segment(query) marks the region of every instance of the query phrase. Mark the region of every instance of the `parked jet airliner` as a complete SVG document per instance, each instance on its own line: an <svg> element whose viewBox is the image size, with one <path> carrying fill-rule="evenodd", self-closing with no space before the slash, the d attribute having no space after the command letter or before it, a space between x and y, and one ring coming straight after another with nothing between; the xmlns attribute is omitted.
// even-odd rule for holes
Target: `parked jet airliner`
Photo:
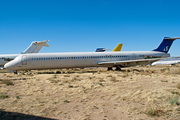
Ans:
<svg viewBox="0 0 180 120"><path fill-rule="evenodd" d="M180 38L169 38L165 37L162 42L158 47L158 48L151 51L136 51L116 52L84 52L64 53L42 53L34 54L36 53L28 54L24 54L20 55L13 60L7 63L6 63L4 67L10 70L15 70L13 71L22 70L28 70L49 69L70 68L74 68L95 67L115 67L119 69L119 68L132 66L149 64L160 59L169 57L171 55L167 53L169 51L170 47L175 39L180 39Z"/></svg>
<svg viewBox="0 0 180 120"><path fill-rule="evenodd" d="M38 53L43 46L49 47L50 46L45 43L49 41L50 40L45 40L47 41L33 42L32 42L28 48L23 52L21 54L32 53ZM0 67L3 67L5 64L6 63L12 60L20 54L18 54L1 54L0 57Z"/></svg>
<svg viewBox="0 0 180 120"><path fill-rule="evenodd" d="M152 66L159 65L171 65L180 64L180 58L179 57L177 58L171 58L165 59L158 61L154 62L151 64Z"/></svg>

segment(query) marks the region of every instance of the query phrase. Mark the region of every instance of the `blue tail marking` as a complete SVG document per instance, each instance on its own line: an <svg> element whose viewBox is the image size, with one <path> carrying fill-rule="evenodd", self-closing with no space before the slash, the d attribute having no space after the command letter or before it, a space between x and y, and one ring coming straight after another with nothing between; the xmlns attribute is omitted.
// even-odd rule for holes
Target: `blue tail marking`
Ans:
<svg viewBox="0 0 180 120"><path fill-rule="evenodd" d="M178 39L179 38L174 38L164 37L163 42L162 40L161 44L158 46L159 47L152 51L166 52L164 53L167 53L168 52L174 40Z"/></svg>

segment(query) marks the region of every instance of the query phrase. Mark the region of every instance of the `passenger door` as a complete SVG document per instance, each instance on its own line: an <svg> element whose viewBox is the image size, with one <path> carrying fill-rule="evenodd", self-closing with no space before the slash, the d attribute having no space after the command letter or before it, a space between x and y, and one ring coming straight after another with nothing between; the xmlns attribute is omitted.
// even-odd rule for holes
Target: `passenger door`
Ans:
<svg viewBox="0 0 180 120"><path fill-rule="evenodd" d="M27 57L28 56L24 55L22 57L22 65L27 65Z"/></svg>

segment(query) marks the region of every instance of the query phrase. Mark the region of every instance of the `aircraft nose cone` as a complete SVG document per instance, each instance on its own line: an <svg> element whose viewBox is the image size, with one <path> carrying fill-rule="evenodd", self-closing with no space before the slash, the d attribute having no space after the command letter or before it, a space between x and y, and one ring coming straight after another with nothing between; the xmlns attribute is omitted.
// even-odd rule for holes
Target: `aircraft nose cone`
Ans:
<svg viewBox="0 0 180 120"><path fill-rule="evenodd" d="M6 69L11 69L13 66L11 62L9 62L5 64L4 67Z"/></svg>

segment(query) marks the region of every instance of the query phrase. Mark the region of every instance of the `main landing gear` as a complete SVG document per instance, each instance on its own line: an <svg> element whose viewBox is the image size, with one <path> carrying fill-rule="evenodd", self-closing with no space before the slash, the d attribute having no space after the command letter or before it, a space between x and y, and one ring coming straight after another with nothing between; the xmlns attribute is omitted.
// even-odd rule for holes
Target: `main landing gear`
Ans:
<svg viewBox="0 0 180 120"><path fill-rule="evenodd" d="M17 71L14 71L14 74L17 74Z"/></svg>
<svg viewBox="0 0 180 120"><path fill-rule="evenodd" d="M17 70L7 70L7 72L12 72L10 73L14 72L12 73L17 74Z"/></svg>
<svg viewBox="0 0 180 120"><path fill-rule="evenodd" d="M107 71L112 71L113 70L112 67L108 67Z"/></svg>
<svg viewBox="0 0 180 120"><path fill-rule="evenodd" d="M113 68L112 67L108 67L107 71L113 71ZM116 70L117 71L121 71L121 68L120 67L116 67L115 71Z"/></svg>
<svg viewBox="0 0 180 120"><path fill-rule="evenodd" d="M116 67L115 71L116 70L117 71L121 71L121 68L120 67Z"/></svg>

